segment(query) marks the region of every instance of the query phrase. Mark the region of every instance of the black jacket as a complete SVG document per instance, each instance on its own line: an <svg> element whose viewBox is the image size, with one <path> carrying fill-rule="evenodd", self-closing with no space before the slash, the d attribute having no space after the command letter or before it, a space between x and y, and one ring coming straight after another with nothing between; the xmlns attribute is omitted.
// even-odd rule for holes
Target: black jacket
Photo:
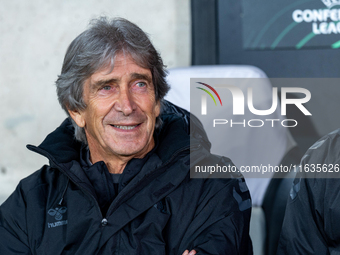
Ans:
<svg viewBox="0 0 340 255"><path fill-rule="evenodd" d="M287 206L277 253L279 255L297 255L301 254L306 255L333 255L340 254L340 171L340 129L339 129L322 138L311 147L302 158L301 165L298 171L297 177L294 181Z"/></svg>
<svg viewBox="0 0 340 255"><path fill-rule="evenodd" d="M194 119L191 125L193 146L190 148L188 114L169 104L162 115L163 123L161 130L157 132L158 146L139 171L129 182L123 184L120 191L103 215L99 202L98 193L80 165L80 145L73 137L73 129L68 120L47 137L39 147L28 146L29 149L47 157L51 163L20 182L16 190L0 207L0 254L8 255L17 254L70 254L74 255L115 254L127 255L136 254L182 254L185 249L195 249L200 254L252 254L251 242L248 233L251 207L249 193L242 178L212 179L190 179L189 169L190 161L189 153L191 149L191 160L197 162L205 160L222 165L232 164L228 158L214 156L209 153L209 143L200 123Z"/></svg>

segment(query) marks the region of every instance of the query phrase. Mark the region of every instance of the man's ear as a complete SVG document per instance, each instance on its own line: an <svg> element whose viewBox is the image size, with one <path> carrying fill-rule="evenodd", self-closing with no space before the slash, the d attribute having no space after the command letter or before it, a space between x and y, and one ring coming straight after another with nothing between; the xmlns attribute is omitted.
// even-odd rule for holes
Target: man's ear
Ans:
<svg viewBox="0 0 340 255"><path fill-rule="evenodd" d="M69 110L68 111L71 117L79 127L84 128L85 126L85 122L84 113L78 110L73 110L75 111Z"/></svg>
<svg viewBox="0 0 340 255"><path fill-rule="evenodd" d="M161 110L161 100L158 100L156 103L155 110L155 114L157 118L160 114Z"/></svg>

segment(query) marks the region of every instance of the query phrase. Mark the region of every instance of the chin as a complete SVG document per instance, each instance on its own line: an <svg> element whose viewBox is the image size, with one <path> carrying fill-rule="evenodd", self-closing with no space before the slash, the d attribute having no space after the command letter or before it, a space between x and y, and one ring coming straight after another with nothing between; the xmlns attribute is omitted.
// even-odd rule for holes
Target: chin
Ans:
<svg viewBox="0 0 340 255"><path fill-rule="evenodd" d="M138 156L138 154L142 153L146 146L136 146L136 143L134 142L123 142L121 143L125 145L119 148L112 148L112 150L116 152L118 155L125 156L134 156L134 155Z"/></svg>

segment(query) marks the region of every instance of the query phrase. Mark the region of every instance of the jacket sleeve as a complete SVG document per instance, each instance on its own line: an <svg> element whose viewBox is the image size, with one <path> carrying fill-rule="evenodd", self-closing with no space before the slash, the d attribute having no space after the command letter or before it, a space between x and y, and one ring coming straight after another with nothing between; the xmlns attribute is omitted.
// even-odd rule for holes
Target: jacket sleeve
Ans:
<svg viewBox="0 0 340 255"><path fill-rule="evenodd" d="M244 255L253 254L251 240L249 236L249 226L251 210L251 201L248 189L243 179L207 180L206 193L202 195L203 198L197 210L195 217L186 234L182 242L190 244L190 250L195 249L198 255L209 254L226 254L230 255L237 254ZM217 191L216 187L219 187L222 182L226 185ZM209 192L214 194L209 197Z"/></svg>
<svg viewBox="0 0 340 255"><path fill-rule="evenodd" d="M339 173L335 172L340 166L340 140L339 132L333 132L329 135L322 138L311 147L303 157L300 165L303 171L299 173L293 183L288 200L280 238L278 248L277 255L304 254L302 255L321 254L339 254L340 244L340 197L339 193L340 187L340 182ZM319 165L324 167L327 172L307 172L303 170L305 166L310 169L315 168Z"/></svg>
<svg viewBox="0 0 340 255"><path fill-rule="evenodd" d="M17 188L13 194L0 206L0 254L13 255L21 254L26 255L30 255L32 254L29 247L26 226L26 208L20 183Z"/></svg>
<svg viewBox="0 0 340 255"><path fill-rule="evenodd" d="M280 238L277 255L304 254L325 254L323 255L329 254L326 242L324 238L322 223L323 221L317 213L318 210L311 192L311 188L319 189L311 184L309 179L296 178L294 181L291 196L288 201Z"/></svg>

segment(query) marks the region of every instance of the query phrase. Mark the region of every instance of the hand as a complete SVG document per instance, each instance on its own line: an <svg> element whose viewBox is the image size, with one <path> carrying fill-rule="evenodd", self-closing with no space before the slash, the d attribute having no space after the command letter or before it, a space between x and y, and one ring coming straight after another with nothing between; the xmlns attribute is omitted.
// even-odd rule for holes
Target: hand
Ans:
<svg viewBox="0 0 340 255"><path fill-rule="evenodd" d="M195 255L196 253L196 251L195 250L191 250L189 253L189 250L185 250L183 254L181 255Z"/></svg>

